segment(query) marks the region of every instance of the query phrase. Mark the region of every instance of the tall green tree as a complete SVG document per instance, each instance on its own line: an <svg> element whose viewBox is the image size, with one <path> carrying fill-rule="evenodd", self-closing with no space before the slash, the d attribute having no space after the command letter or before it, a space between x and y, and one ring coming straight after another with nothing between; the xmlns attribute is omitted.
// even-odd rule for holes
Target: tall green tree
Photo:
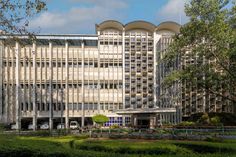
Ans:
<svg viewBox="0 0 236 157"><path fill-rule="evenodd" d="M188 23L182 26L179 34L174 37L174 42L170 45L162 62L173 62L176 57L180 57L183 62L183 57L195 58L190 63L172 72L165 80L166 85L170 85L173 81L180 80L189 82L192 86L223 98L224 100L228 100L236 104L236 28L236 5L234 0L191 0L190 2L185 4L185 9L186 15L191 19Z"/></svg>

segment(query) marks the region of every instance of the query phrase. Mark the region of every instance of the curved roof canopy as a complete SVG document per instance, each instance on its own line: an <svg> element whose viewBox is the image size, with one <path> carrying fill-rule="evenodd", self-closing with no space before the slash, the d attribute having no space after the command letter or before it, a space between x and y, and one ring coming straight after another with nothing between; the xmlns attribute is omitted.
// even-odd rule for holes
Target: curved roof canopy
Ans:
<svg viewBox="0 0 236 157"><path fill-rule="evenodd" d="M157 31L165 30L169 30L174 32L175 33L179 33L180 31L181 24L180 26L178 23L174 22L169 21L171 22L164 22L158 25L157 27Z"/></svg>
<svg viewBox="0 0 236 157"><path fill-rule="evenodd" d="M136 21L128 23L125 25L125 30L128 31L134 29L144 29L148 31L153 32L155 31L156 27L155 25L149 22L143 21Z"/></svg>
<svg viewBox="0 0 236 157"><path fill-rule="evenodd" d="M123 29L123 24L117 21L113 20L108 20L106 21L105 21L97 25L96 24L96 29L97 31L101 31L105 29L111 28L116 29L122 31Z"/></svg>
<svg viewBox="0 0 236 157"><path fill-rule="evenodd" d="M108 20L96 25L96 31L101 31L107 29L116 29L120 31L123 31L125 28L125 31L127 31L135 29L143 29L148 31L151 32L165 30L173 31L175 33L179 33L181 25L177 24L179 23L168 21L169 22L164 22L160 24L157 26L149 22L143 21L135 21L128 23L125 25L124 25L118 21L112 20Z"/></svg>

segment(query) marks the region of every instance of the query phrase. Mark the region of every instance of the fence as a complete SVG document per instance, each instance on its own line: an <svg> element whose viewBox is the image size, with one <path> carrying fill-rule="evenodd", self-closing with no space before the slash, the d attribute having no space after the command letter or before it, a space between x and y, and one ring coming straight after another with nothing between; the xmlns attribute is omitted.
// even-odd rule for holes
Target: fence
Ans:
<svg viewBox="0 0 236 157"><path fill-rule="evenodd" d="M177 139L181 140L182 139L203 140L211 138L228 139L236 139L236 128L210 128L212 129L206 128L199 129L187 128L167 128L163 129L159 128L161 129L105 129L101 130L97 129L90 132L90 136L94 138L102 137L111 138L124 138L145 139Z"/></svg>

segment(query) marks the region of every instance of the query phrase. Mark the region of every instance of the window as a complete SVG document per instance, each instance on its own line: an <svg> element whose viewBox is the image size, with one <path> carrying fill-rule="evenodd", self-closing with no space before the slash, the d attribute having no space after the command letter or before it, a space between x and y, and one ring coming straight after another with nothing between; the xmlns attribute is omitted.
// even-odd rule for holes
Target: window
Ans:
<svg viewBox="0 0 236 157"><path fill-rule="evenodd" d="M53 62L52 65L54 67L56 67L56 62Z"/></svg>
<svg viewBox="0 0 236 157"><path fill-rule="evenodd" d="M53 103L53 110L56 110L57 109L56 104L57 103Z"/></svg>
<svg viewBox="0 0 236 157"><path fill-rule="evenodd" d="M78 105L78 110L82 110L82 104L80 102Z"/></svg>
<svg viewBox="0 0 236 157"><path fill-rule="evenodd" d="M57 85L55 84L53 84L53 89L56 89L57 87Z"/></svg>
<svg viewBox="0 0 236 157"><path fill-rule="evenodd" d="M68 64L69 69L71 66L72 68L72 63L70 61Z"/></svg>
<svg viewBox="0 0 236 157"><path fill-rule="evenodd" d="M68 88L72 88L73 87L72 84L68 84Z"/></svg>
<svg viewBox="0 0 236 157"><path fill-rule="evenodd" d="M23 111L24 107L23 109L24 104L22 102L21 105L21 111Z"/></svg>
<svg viewBox="0 0 236 157"><path fill-rule="evenodd" d="M69 110L73 110L73 104L70 103L68 104Z"/></svg>

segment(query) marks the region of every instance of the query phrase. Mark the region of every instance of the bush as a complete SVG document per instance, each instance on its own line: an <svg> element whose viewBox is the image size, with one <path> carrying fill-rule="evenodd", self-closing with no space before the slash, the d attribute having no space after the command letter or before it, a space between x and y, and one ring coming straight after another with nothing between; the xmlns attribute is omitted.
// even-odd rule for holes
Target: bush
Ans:
<svg viewBox="0 0 236 157"><path fill-rule="evenodd" d="M225 126L236 126L236 114L230 113L217 113L211 112L213 113L208 113L209 117L211 118L217 116L220 118L221 123ZM185 119L185 121L190 121L197 122L201 117L204 113L197 113L190 116L190 117Z"/></svg>
<svg viewBox="0 0 236 157"><path fill-rule="evenodd" d="M3 132L5 129L4 124L0 123L0 132Z"/></svg>
<svg viewBox="0 0 236 157"><path fill-rule="evenodd" d="M145 145L141 146L120 145L115 146L110 143L105 144L101 142L88 141L78 145L77 148L82 150L91 151L107 152L111 153L126 154L133 154L135 155L140 154L150 155L171 154L187 154L192 152L184 148L177 147L174 145L170 145L168 144L164 146L157 145L157 146L146 147Z"/></svg>
<svg viewBox="0 0 236 157"><path fill-rule="evenodd" d="M33 131L28 135L33 136L40 136L44 137L49 136L51 135L49 130L39 130L37 131Z"/></svg>
<svg viewBox="0 0 236 157"><path fill-rule="evenodd" d="M115 124L109 127L112 129L117 129L121 127L117 124Z"/></svg>
<svg viewBox="0 0 236 157"><path fill-rule="evenodd" d="M180 123L176 126L195 126L197 124L194 122L188 121L184 121Z"/></svg>
<svg viewBox="0 0 236 157"><path fill-rule="evenodd" d="M66 129L59 129L54 132L59 136L64 136L68 135L69 132L70 134L70 130Z"/></svg>
<svg viewBox="0 0 236 157"><path fill-rule="evenodd" d="M212 125L216 125L214 126L219 125L221 124L220 119L218 116L213 116L215 117L210 118L210 124Z"/></svg>
<svg viewBox="0 0 236 157"><path fill-rule="evenodd" d="M208 114L206 113L205 113L200 117L202 118L198 119L197 123L201 124L202 125L206 125L210 124L210 119Z"/></svg>
<svg viewBox="0 0 236 157"><path fill-rule="evenodd" d="M208 137L203 141L214 142L222 142L223 140L221 138L213 137Z"/></svg>

